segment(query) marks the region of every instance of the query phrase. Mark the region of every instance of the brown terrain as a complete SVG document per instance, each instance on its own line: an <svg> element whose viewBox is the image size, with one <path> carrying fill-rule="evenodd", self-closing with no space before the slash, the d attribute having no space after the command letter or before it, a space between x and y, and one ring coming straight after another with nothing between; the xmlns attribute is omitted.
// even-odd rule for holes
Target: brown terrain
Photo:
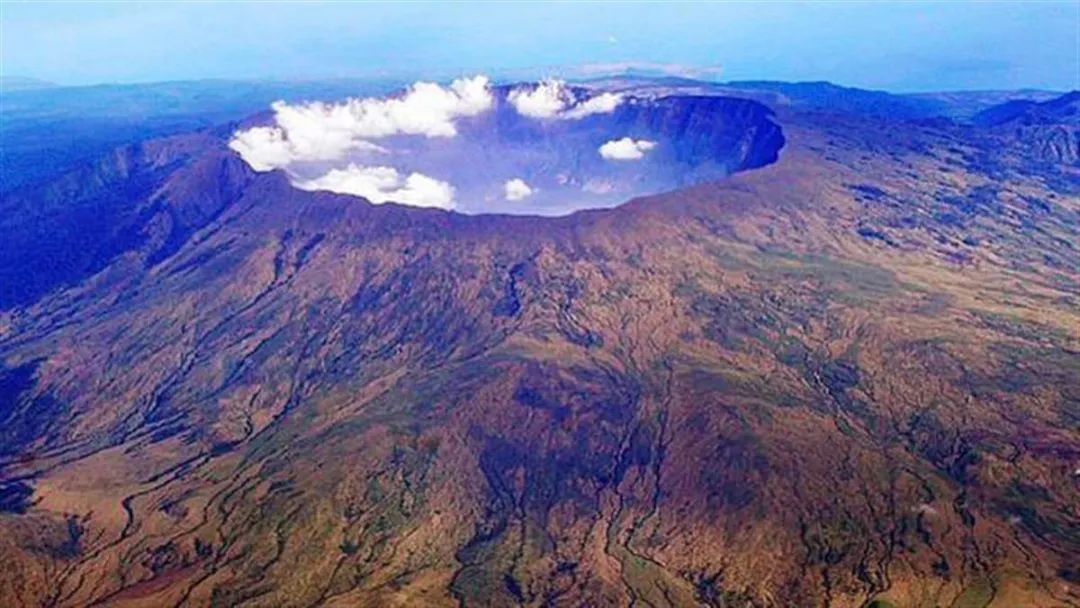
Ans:
<svg viewBox="0 0 1080 608"><path fill-rule="evenodd" d="M776 163L714 182L561 218L457 215L293 189L281 173L253 174L215 132L169 138L129 148L45 188L18 195L60 201L88 189L124 193L132 203L113 219L129 237L90 244L56 253L74 270L57 284L9 294L0 315L0 603L4 606L798 606L951 607L1080 606L1080 196L1075 113L1041 122L1010 116L973 127L935 120L898 121L781 107L775 117L787 141ZM67 228L75 236L101 210Z"/></svg>

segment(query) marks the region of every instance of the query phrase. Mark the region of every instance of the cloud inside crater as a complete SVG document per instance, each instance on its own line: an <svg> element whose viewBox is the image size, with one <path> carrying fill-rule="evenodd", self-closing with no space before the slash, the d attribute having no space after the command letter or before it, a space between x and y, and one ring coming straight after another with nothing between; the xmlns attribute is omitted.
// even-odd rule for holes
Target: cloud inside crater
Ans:
<svg viewBox="0 0 1080 608"><path fill-rule="evenodd" d="M656 142L647 140L635 140L629 137L625 137L620 139L608 141L599 147L599 153L604 159L611 160L639 160L643 158L645 153L651 150L656 146Z"/></svg>
<svg viewBox="0 0 1080 608"><path fill-rule="evenodd" d="M275 126L262 126L235 133L229 145L256 171L267 171L286 167L297 162L337 160L356 150L379 151L380 147L369 140L398 135L415 135L429 137L452 137L457 134L455 119L477 115L493 107L494 100L487 76L457 79L445 87L434 83L416 82L401 96L390 98L356 98L335 104L320 102L293 105L280 101L273 104Z"/></svg>
<svg viewBox="0 0 1080 608"><path fill-rule="evenodd" d="M506 207L514 211L553 210L562 194L576 201L609 204L618 196L610 174L624 169L658 171L664 169L652 162L646 167L618 167L593 156L585 158L599 142L619 133L607 131L620 121L613 113L623 104L648 104L628 96L573 87L554 79L497 90L484 75L441 84L418 82L393 97L354 98L339 102L273 103L273 115L261 125L236 131L228 144L257 172L282 170L296 188L311 191L327 191L365 198L373 204L394 203L475 213L479 209L498 211L497 200L528 203ZM640 160L657 142L624 137L605 142L598 150L603 160ZM539 145L490 132L492 125L503 124L503 111L512 125L523 124L527 133L537 133ZM533 121L563 121L552 130ZM492 115L478 120L464 120L487 112ZM598 119L580 122L576 120L596 115ZM474 159L489 158L485 163L470 162Z"/></svg>
<svg viewBox="0 0 1080 608"><path fill-rule="evenodd" d="M508 100L518 113L531 118L577 120L593 114L609 113L615 110L623 101L622 96L612 93L605 93L582 100L577 99L570 87L563 81L555 79L547 79L535 85L520 86L510 91Z"/></svg>
<svg viewBox="0 0 1080 608"><path fill-rule="evenodd" d="M506 200L513 202L519 201L529 197L534 193L534 189L528 185L525 181L520 178L514 178L505 182L504 187L504 195Z"/></svg>
<svg viewBox="0 0 1080 608"><path fill-rule="evenodd" d="M454 209L455 189L447 182L438 180L423 174L414 172L405 176L395 168L386 166L378 166L372 167L350 164L343 169L333 169L320 177L294 182L295 187L305 190L322 190L362 197L375 204L394 202L415 206Z"/></svg>

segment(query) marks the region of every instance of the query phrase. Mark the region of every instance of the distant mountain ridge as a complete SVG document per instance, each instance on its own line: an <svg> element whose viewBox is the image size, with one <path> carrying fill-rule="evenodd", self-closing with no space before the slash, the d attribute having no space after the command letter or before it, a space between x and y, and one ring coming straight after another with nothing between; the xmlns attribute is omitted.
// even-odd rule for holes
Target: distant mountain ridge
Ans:
<svg viewBox="0 0 1080 608"><path fill-rule="evenodd" d="M1066 123L1071 124L1080 123L1080 91L1073 91L1059 96L1039 101L1022 99L1012 100L986 109L973 116L973 123L989 126L998 126L1009 122L1025 125Z"/></svg>
<svg viewBox="0 0 1080 608"><path fill-rule="evenodd" d="M35 90L57 87L57 84L47 81L31 77L13 76L0 76L0 93Z"/></svg>
<svg viewBox="0 0 1080 608"><path fill-rule="evenodd" d="M948 108L945 103L935 100L917 98L880 91L841 86L826 81L808 82L743 81L724 82L724 86L740 89L771 91L784 96L795 103L811 107L849 113L853 112L882 118L903 119L925 118L944 114Z"/></svg>
<svg viewBox="0 0 1080 608"><path fill-rule="evenodd" d="M807 82L770 81L766 80L717 82L696 80L678 76L654 77L620 75L605 77L595 77L583 82L603 87L614 87L625 91L644 86L673 91L695 91L715 94L746 95L769 105L791 104L828 111L852 113L896 120L911 120L943 117L966 122L979 112L1008 101L1044 101L1060 96L1060 92L1037 90L995 91L962 91L931 93L897 93L844 86L825 81Z"/></svg>

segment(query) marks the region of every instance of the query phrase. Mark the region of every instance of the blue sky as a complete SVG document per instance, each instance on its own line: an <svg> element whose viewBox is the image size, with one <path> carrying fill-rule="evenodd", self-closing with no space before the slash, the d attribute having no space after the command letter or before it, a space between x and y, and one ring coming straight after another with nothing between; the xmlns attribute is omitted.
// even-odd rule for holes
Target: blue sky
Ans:
<svg viewBox="0 0 1080 608"><path fill-rule="evenodd" d="M497 76L576 75L584 65L646 62L688 68L719 68L719 79L829 80L843 84L899 91L1035 87L1059 89L1080 88L1080 0L1005 2L810 2L477 4L340 2L319 4L261 3L10 3L0 1L0 75L34 77L65 84L216 78L303 79L374 76L442 78L479 71Z"/></svg>

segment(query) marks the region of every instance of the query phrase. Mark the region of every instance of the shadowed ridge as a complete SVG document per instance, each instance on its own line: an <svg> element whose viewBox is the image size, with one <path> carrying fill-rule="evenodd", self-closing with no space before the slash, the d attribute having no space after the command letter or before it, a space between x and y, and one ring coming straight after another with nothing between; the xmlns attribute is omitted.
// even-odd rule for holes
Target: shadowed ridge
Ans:
<svg viewBox="0 0 1080 608"><path fill-rule="evenodd" d="M1080 122L1080 91L1073 91L1045 101L1013 100L994 106L976 114L972 120L975 124L986 126L997 126L1009 123L1015 123L1024 125L1061 123L1066 122L1075 124Z"/></svg>
<svg viewBox="0 0 1080 608"><path fill-rule="evenodd" d="M150 265L173 253L187 236L211 220L234 200L253 174L239 158L220 147L220 141L206 135L199 134L174 137L123 147L44 186L29 187L2 197L0 210L0 309L27 304L60 287L75 284L102 270L119 257L131 253L144 257Z"/></svg>

